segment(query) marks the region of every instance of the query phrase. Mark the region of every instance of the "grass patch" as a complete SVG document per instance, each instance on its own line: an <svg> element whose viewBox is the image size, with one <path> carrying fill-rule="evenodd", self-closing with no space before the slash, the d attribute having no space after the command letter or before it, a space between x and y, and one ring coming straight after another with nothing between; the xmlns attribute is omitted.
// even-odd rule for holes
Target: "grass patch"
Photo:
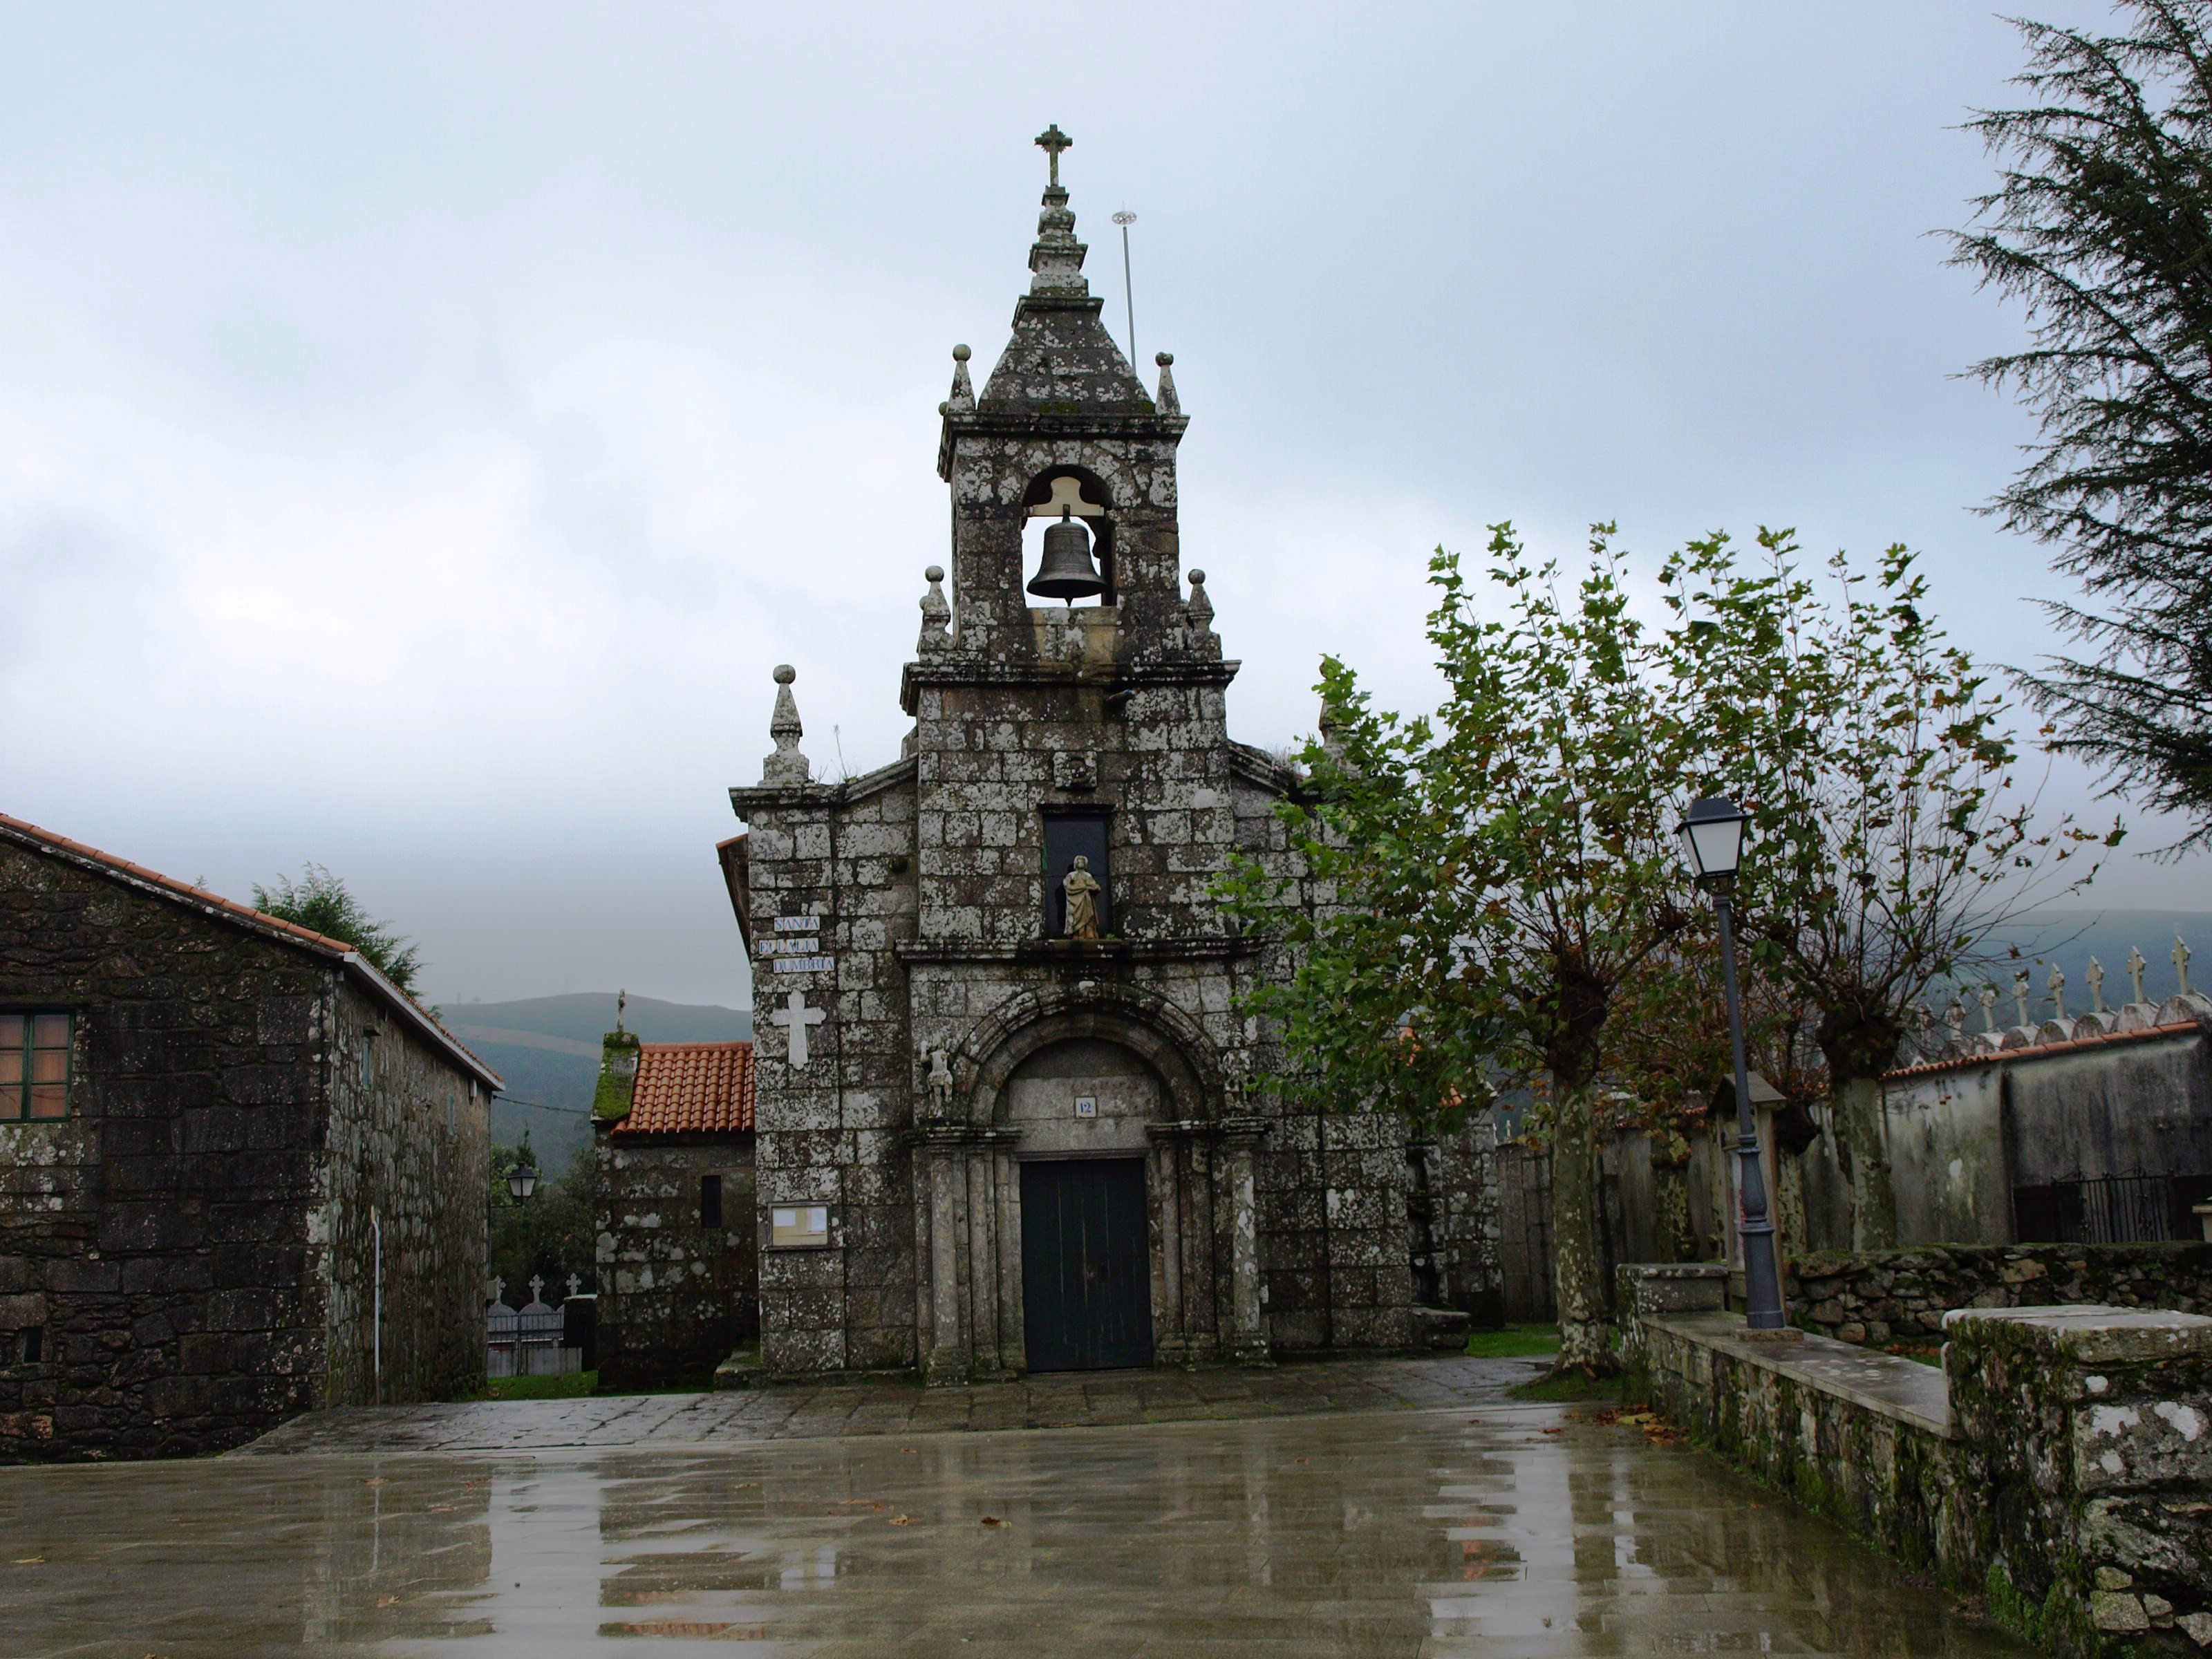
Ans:
<svg viewBox="0 0 2212 1659"><path fill-rule="evenodd" d="M1471 1357L1491 1358L1542 1357L1556 1353L1561 1343L1557 1326L1516 1322L1497 1330L1476 1330L1470 1334L1465 1352Z"/></svg>
<svg viewBox="0 0 2212 1659"><path fill-rule="evenodd" d="M480 1398L494 1401L509 1401L587 1397L596 1391L598 1371L586 1370L562 1376L516 1376L489 1379L485 1393Z"/></svg>
<svg viewBox="0 0 2212 1659"><path fill-rule="evenodd" d="M1551 1402L1595 1401L1615 1401L1623 1397L1624 1383L1620 1375L1592 1378L1571 1371L1558 1376L1546 1376L1517 1385L1508 1390L1511 1397L1525 1401Z"/></svg>

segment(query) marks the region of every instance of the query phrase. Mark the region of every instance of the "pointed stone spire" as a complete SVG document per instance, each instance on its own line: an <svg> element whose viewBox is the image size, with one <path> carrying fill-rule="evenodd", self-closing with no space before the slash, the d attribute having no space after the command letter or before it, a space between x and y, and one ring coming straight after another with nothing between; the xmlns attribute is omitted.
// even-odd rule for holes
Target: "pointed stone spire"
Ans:
<svg viewBox="0 0 2212 1659"><path fill-rule="evenodd" d="M990 374L975 408L982 416L1018 411L1066 417L1103 413L1136 416L1156 414L1152 398L1131 363L1101 322L1102 298L1091 294L1082 269L1088 248L1075 237L1075 218L1058 173L1060 156L1073 143L1054 125L1036 140L1050 159L1051 178L1043 193L1036 239L1030 252L1030 284L1016 305L1013 337ZM955 398L945 405L948 421L965 416ZM940 468L949 465L949 454L940 448Z"/></svg>
<svg viewBox="0 0 2212 1659"><path fill-rule="evenodd" d="M972 411L976 404L968 364L972 354L970 347L962 343L952 349L955 368L951 389L942 413Z"/></svg>
<svg viewBox="0 0 2212 1659"><path fill-rule="evenodd" d="M1172 353L1163 351L1157 354L1155 361L1160 371L1156 403L1157 412L1164 415L1178 415L1182 413L1178 395L1171 374L1171 368L1174 359Z"/></svg>
<svg viewBox="0 0 2212 1659"><path fill-rule="evenodd" d="M919 603L923 619L918 646L919 652L925 656L951 650L953 643L950 628L951 611L942 587L945 573L941 565L931 564L924 572L929 587Z"/></svg>
<svg viewBox="0 0 2212 1659"><path fill-rule="evenodd" d="M811 766L798 747L803 731L791 689L796 670L787 664L774 669L774 678L779 688L770 725L770 732L776 746L775 753L764 758L762 781L764 786L802 786L810 781Z"/></svg>

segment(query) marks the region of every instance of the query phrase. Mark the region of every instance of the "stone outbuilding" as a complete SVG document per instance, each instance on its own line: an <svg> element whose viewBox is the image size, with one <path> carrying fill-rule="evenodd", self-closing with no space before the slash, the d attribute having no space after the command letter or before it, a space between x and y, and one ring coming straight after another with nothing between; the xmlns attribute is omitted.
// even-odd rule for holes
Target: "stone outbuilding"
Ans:
<svg viewBox="0 0 2212 1659"><path fill-rule="evenodd" d="M240 1443L296 1413L329 1406L434 1398L483 1386L489 1103L501 1079L352 947L11 818L0 817L0 1459L184 1455Z"/></svg>
<svg viewBox="0 0 2212 1659"><path fill-rule="evenodd" d="M755 1245L755 1077L753 1044L744 1042L646 1044L621 1029L608 1034L593 1115L600 1194L596 1241L599 1386L604 1389L659 1386L695 1379L757 1337L757 1254Z"/></svg>
<svg viewBox="0 0 2212 1659"><path fill-rule="evenodd" d="M1292 768L1227 735L1225 696L1239 665L1224 658L1203 571L1182 568L1176 453L1186 424L1165 353L1146 386L1103 325L1057 167L1068 142L1054 127L1041 138L1053 167L1011 340L979 394L959 346L938 452L951 496L951 593L931 566L916 654L899 680L912 730L897 762L842 782L818 781L803 752L792 668L779 668L770 754L758 784L731 791L749 833L720 849L756 967L762 1364L773 1375L919 1368L940 1382L1048 1369L1182 1364L1337 1350L1407 1350L1425 1340L1416 1294L1468 1310L1496 1305L1495 1208L1486 1121L1453 1142L1417 1145L1389 1118L1298 1114L1250 1083L1279 1062L1274 1034L1240 1009L1246 991L1287 971L1281 946L1237 933L1208 892L1232 853L1252 854L1297 875L1274 807L1301 782Z"/></svg>

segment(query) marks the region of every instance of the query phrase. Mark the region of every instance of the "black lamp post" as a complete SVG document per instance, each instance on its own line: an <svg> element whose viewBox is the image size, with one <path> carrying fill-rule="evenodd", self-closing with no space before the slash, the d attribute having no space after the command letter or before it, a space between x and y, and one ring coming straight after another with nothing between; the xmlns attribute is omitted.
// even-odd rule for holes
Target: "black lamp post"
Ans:
<svg viewBox="0 0 2212 1659"><path fill-rule="evenodd" d="M519 1205L532 1196L539 1175L526 1147L519 1156L507 1177L507 1187L512 1199Z"/></svg>
<svg viewBox="0 0 2212 1659"><path fill-rule="evenodd" d="M1756 1330L1784 1328L1785 1322L1774 1237L1749 1088L1732 924L1732 893L1750 816L1724 797L1695 800L1676 830L1698 886L1712 894L1717 910L1738 1121L1740 1237L1745 1270L1747 1328Z"/></svg>

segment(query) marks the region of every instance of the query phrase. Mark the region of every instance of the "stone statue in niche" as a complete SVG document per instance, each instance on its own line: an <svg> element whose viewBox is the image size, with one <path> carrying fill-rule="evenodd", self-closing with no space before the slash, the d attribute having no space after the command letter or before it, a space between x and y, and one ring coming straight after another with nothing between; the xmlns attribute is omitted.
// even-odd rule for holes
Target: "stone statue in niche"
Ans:
<svg viewBox="0 0 2212 1659"><path fill-rule="evenodd" d="M1061 884L1066 897L1066 936L1074 939L1096 940L1100 937L1096 896L1103 890L1100 882L1089 872L1087 857L1079 854L1073 859L1071 868Z"/></svg>
<svg viewBox="0 0 2212 1659"><path fill-rule="evenodd" d="M946 1051L939 1048L930 1051L927 1085L930 1113L933 1118L942 1120L951 1115L954 1083Z"/></svg>

